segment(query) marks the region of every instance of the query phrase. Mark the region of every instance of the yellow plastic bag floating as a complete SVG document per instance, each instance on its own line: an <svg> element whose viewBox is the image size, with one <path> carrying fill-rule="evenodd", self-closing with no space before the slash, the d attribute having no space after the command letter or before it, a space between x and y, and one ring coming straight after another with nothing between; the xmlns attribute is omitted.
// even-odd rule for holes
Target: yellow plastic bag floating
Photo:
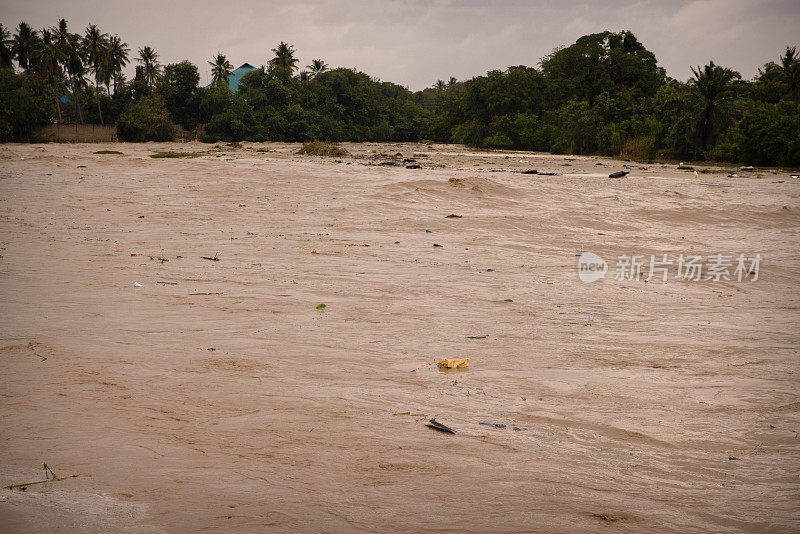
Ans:
<svg viewBox="0 0 800 534"><path fill-rule="evenodd" d="M457 358L455 359L445 359L438 362L438 367L441 368L457 369L458 368L469 368L469 358Z"/></svg>

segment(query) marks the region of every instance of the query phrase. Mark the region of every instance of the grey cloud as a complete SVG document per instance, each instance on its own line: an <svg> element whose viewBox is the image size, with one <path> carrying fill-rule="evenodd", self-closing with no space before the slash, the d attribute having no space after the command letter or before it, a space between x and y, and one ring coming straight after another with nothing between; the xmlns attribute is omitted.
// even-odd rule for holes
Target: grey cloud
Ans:
<svg viewBox="0 0 800 534"><path fill-rule="evenodd" d="M267 61L271 50L281 39L294 45L303 66L319 56L333 66L354 67L376 77L419 89L451 76L463 79L494 69L521 64L534 65L555 47L568 45L584 34L601 31L630 29L654 53L671 76L685 80L690 74L690 66L704 64L711 60L740 71L745 78L752 77L765 62L776 59L786 45L798 45L797 30L800 25L800 3L794 0L685 0L681 1L617 0L576 2L503 0L487 1L422 0L325 2L264 2L249 0L225 3L197 0L121 2L116 0L55 3L41 0L2 3L2 23L13 27L22 19L37 27L54 24L59 17L66 17L75 32L94 22L105 31L119 34L134 50L146 44L155 47L164 63L188 59L199 66L204 82L211 76L207 61L217 52L225 53L236 66L246 61L258 65Z"/></svg>

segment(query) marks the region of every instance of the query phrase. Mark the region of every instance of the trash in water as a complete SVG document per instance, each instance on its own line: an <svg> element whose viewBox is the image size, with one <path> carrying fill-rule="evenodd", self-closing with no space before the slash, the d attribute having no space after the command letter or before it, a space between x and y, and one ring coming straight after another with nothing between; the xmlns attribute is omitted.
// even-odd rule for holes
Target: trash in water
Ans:
<svg viewBox="0 0 800 534"><path fill-rule="evenodd" d="M467 339L484 339L488 338L488 335L482 335L478 336L466 336Z"/></svg>
<svg viewBox="0 0 800 534"><path fill-rule="evenodd" d="M628 172L630 171L619 171L609 174L609 178L620 178L625 176L630 173Z"/></svg>
<svg viewBox="0 0 800 534"><path fill-rule="evenodd" d="M316 309L322 309L326 308L326 304L322 303L316 306Z"/></svg>
<svg viewBox="0 0 800 534"><path fill-rule="evenodd" d="M595 313L590 313L589 312L588 317L589 324L593 324L594 319L595 315Z"/></svg>
<svg viewBox="0 0 800 534"><path fill-rule="evenodd" d="M430 230L426 229L425 232L428 233L432 233Z"/></svg>
<svg viewBox="0 0 800 534"><path fill-rule="evenodd" d="M434 242L433 247L442 247L444 246L436 243L435 244Z"/></svg>
<svg viewBox="0 0 800 534"><path fill-rule="evenodd" d="M490 426L494 428L507 428L507 425L503 424L492 423L484 422L480 422L477 424L485 426Z"/></svg>
<svg viewBox="0 0 800 534"><path fill-rule="evenodd" d="M461 368L465 368L469 367L469 358L455 358L453 359L446 359L438 361L437 364L439 368L446 368L450 369Z"/></svg>
<svg viewBox="0 0 800 534"><path fill-rule="evenodd" d="M45 480L43 480L27 483L12 484L6 487L10 490L17 488L24 491L31 485L46 483L54 481L62 481L71 478L76 478L81 476L77 474L59 477L52 470L46 463L43 463L43 468L45 472Z"/></svg>
<svg viewBox="0 0 800 534"><path fill-rule="evenodd" d="M424 369L431 366L432 365L432 361L431 363L426 364L411 371L412 372L416 372L416 371Z"/></svg>
<svg viewBox="0 0 800 534"><path fill-rule="evenodd" d="M425 426L446 433L453 434L457 433L454 430L447 426L438 422L434 419L430 419L430 422Z"/></svg>
<svg viewBox="0 0 800 534"><path fill-rule="evenodd" d="M137 282L134 282L134 287L143 287L143 285Z"/></svg>
<svg viewBox="0 0 800 534"><path fill-rule="evenodd" d="M448 215L444 218L460 218L464 217L462 215L451 214L449 215Z"/></svg>

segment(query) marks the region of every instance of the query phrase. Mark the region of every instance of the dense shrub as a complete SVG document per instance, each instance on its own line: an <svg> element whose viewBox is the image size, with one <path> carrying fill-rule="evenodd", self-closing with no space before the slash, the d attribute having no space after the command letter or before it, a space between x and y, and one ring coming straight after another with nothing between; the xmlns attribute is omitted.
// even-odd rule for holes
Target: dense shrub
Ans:
<svg viewBox="0 0 800 534"><path fill-rule="evenodd" d="M157 96L145 96L128 106L119 119L117 125L118 138L123 141L168 141L174 139L176 129L162 100Z"/></svg>
<svg viewBox="0 0 800 534"><path fill-rule="evenodd" d="M739 157L743 163L750 165L771 165L800 166L800 112L790 101L783 101L775 104L765 103L754 103L749 106L740 122L732 133L732 138L739 149Z"/></svg>
<svg viewBox="0 0 800 534"><path fill-rule="evenodd" d="M317 141L313 141L308 143L304 143L300 150L299 149L298 154L321 156L342 156L347 155L346 151L334 143L330 143Z"/></svg>
<svg viewBox="0 0 800 534"><path fill-rule="evenodd" d="M15 74L10 68L0 68L0 142L19 141L29 141L39 127L49 123L51 118L52 101L54 97L54 93L40 83L35 77L24 74Z"/></svg>

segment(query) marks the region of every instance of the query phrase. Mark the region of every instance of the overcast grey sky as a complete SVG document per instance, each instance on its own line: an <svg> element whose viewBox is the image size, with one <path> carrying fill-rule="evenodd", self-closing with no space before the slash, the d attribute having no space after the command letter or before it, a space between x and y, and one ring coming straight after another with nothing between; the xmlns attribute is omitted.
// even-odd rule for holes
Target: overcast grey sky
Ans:
<svg viewBox="0 0 800 534"><path fill-rule="evenodd" d="M690 66L712 61L739 71L745 79L752 77L765 62L776 59L787 45L800 45L800 0L616 0L571 2L564 0L503 0L303 1L109 0L0 0L0 23L13 28L23 19L37 28L54 25L61 16L68 20L72 32L82 32L88 23L96 23L103 31L120 35L133 51L147 44L155 48L163 64L187 59L199 66L203 83L210 79L210 66L206 63L217 51L226 54L235 67L246 61L257 66L265 63L280 40L294 45L302 66L319 57L332 66L352 67L379 78L417 90L453 76L463 80L493 69L522 64L533 66L555 47L569 45L582 35L607 30L632 30L671 76L685 81L690 75Z"/></svg>

